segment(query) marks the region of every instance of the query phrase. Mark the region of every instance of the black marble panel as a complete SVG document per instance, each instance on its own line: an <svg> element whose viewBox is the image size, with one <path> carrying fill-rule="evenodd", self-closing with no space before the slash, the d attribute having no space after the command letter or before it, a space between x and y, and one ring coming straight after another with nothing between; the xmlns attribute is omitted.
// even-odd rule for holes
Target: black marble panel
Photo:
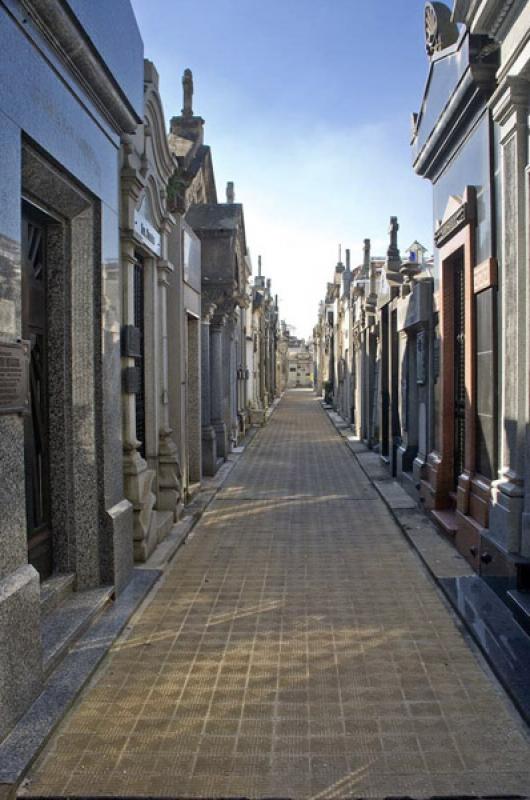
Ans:
<svg viewBox="0 0 530 800"><path fill-rule="evenodd" d="M434 60L431 67L427 88L420 117L417 141L414 146L414 154L418 153L424 145L453 93L469 62L469 40L467 36L462 43L461 48L455 53L450 52Z"/></svg>
<svg viewBox="0 0 530 800"><path fill-rule="evenodd" d="M487 584L477 576L465 576L454 578L440 578L439 582L446 595L464 622L494 671L527 723L530 723L530 638L515 620L509 609Z"/></svg>
<svg viewBox="0 0 530 800"><path fill-rule="evenodd" d="M461 198L464 190L468 185L476 188L476 263L480 263L493 255L492 242L492 211L491 200L492 162L490 152L490 123L488 113L485 112L470 136L434 184L434 215L435 225L443 219L450 197L452 196ZM435 254L436 260L434 274L436 292L439 287L439 254L436 249Z"/></svg>

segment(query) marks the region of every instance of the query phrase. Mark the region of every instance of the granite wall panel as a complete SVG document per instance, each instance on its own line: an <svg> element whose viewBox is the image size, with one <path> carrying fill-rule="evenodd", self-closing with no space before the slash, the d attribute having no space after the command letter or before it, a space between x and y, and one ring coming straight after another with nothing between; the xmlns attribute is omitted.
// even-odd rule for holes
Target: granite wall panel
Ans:
<svg viewBox="0 0 530 800"><path fill-rule="evenodd" d="M21 319L20 314L21 294L20 242L21 230L20 207L20 131L7 117L0 113L0 152L1 156L0 205L2 212L0 216L0 338L11 342L21 334ZM0 579L27 561L26 520L24 478L24 435L22 418L16 415L0 416L0 516Z"/></svg>
<svg viewBox="0 0 530 800"><path fill-rule="evenodd" d="M0 61L0 107L20 129L96 195L113 208L117 209L118 193L117 148L119 144L118 138L80 92L72 91L58 76L52 61L44 60L32 40L23 35L13 19L4 13L0 13L0 41L2 45L2 57Z"/></svg>

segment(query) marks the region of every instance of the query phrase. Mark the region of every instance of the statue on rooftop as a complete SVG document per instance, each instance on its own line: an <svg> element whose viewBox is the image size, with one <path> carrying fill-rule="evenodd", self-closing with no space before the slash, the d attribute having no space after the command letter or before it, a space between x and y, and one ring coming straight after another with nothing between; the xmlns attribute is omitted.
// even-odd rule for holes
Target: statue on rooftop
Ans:
<svg viewBox="0 0 530 800"><path fill-rule="evenodd" d="M183 90L183 101L182 116L187 117L193 117L193 77L192 72L189 68L184 71L182 80Z"/></svg>

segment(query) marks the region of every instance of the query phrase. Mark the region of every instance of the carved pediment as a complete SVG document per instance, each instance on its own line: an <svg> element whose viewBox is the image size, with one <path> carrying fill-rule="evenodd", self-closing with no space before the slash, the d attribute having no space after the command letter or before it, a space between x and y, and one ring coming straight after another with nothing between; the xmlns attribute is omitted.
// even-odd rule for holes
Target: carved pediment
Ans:
<svg viewBox="0 0 530 800"><path fill-rule="evenodd" d="M442 219L438 221L434 236L435 244L438 248L442 246L463 227L471 221L474 215L473 194L468 187L463 197L455 196L450 196Z"/></svg>

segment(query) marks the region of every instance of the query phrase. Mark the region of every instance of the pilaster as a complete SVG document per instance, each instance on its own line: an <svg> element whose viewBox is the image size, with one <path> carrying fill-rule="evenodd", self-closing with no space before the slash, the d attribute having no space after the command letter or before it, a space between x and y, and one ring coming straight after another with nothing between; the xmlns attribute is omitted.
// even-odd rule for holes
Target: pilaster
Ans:
<svg viewBox="0 0 530 800"><path fill-rule="evenodd" d="M519 78L508 78L496 93L492 109L494 118L501 128L502 212L502 232L499 247L501 255L501 292L503 327L502 333L501 424L501 437L499 477L492 485L493 504L490 515L490 533L510 552L530 556L530 518L528 512L524 513L525 472L528 468L527 452L528 392L528 270L526 246L527 230L526 207L528 172L528 112L529 82Z"/></svg>
<svg viewBox="0 0 530 800"><path fill-rule="evenodd" d="M216 304L203 302L201 320L201 431L202 453L202 465L205 475L214 475L218 468L217 445L217 439L215 430L212 425L211 420L212 403L211 396L212 389L211 382L212 377L211 364L211 333L210 329L211 321L216 308Z"/></svg>
<svg viewBox="0 0 530 800"><path fill-rule="evenodd" d="M160 351L158 377L159 424L158 439L158 486L157 509L164 511L170 511L173 515L174 520L178 519L182 494L181 480L182 476L177 445L173 438L173 432L169 424L168 345L167 296L170 276L173 271L171 264L164 258L159 258L156 263L156 267L158 287L158 316Z"/></svg>

